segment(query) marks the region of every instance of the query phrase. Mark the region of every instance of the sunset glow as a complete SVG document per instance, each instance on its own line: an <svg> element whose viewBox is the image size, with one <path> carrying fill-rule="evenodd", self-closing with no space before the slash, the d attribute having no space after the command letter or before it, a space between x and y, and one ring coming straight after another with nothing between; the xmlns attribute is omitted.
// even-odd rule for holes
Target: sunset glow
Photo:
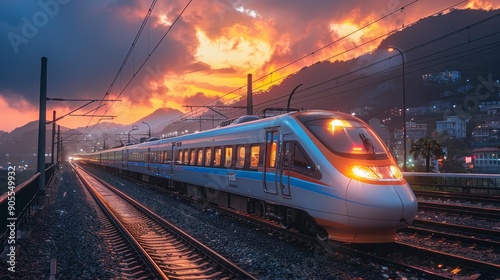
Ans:
<svg viewBox="0 0 500 280"><path fill-rule="evenodd" d="M197 51L196 55L199 59L201 61L210 65L214 68L221 68L232 67L239 69L243 67L247 69L257 69L262 66L265 61L270 58L270 47L268 43L255 38L246 38L239 34L244 27L245 26L233 26L225 32L227 35L212 41L201 32L197 32L197 37L200 43L200 47Z"/></svg>
<svg viewBox="0 0 500 280"><path fill-rule="evenodd" d="M115 102L110 112L117 116L113 121L125 124L133 122L159 108L169 107L186 112L185 105L203 105L225 95L222 101L239 99L246 92L237 89L246 87L247 74L253 74L254 80L261 78L253 87L263 92L280 82L287 76L323 60L348 60L373 51L385 35L457 3L449 1L418 2L400 10L401 3L383 5L357 1L324 3L325 7L311 7L305 2L290 2L286 9L272 3L257 1L243 1L234 6L225 2L211 1L200 1L192 4L153 54L153 48L169 29L184 4L162 2L157 4L139 40L112 89L111 94L116 97L121 93L122 102ZM10 64L30 68L29 76L24 69L15 66L10 76L0 89L0 110L10 117L0 120L0 130L9 131L37 118L36 109L38 105L39 61L41 56L49 57L49 97L102 98L121 63L149 7L146 3L120 4L108 0L98 5L73 2L58 7L58 12L44 25L36 28L36 32L19 43L3 40L2 49L9 50ZM3 30L5 37L11 32L23 35L22 17L31 20L40 7L36 3L28 10L10 14ZM497 1L472 0L453 8L492 9L500 7ZM74 103L49 103L48 108L62 114L76 108ZM72 128L88 124L88 118L66 118L59 123ZM63 43L57 43L52 34L59 34ZM15 107L5 100L21 100ZM61 32L60 28L64 23L71 32ZM140 65L151 55L147 64ZM380 35L381 39L369 42ZM380 21L376 20L392 14Z"/></svg>

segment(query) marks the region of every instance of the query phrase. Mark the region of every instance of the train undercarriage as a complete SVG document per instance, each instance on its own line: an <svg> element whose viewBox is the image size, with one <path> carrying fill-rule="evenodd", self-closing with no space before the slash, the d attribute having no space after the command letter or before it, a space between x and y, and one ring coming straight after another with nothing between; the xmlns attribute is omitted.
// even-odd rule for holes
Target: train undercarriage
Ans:
<svg viewBox="0 0 500 280"><path fill-rule="evenodd" d="M282 228L289 229L293 228L302 232L316 235L318 239L323 241L328 240L328 232L322 227L318 225L314 219L306 212L302 210L281 205L258 199L247 197L218 190L167 179L136 172L109 167L99 166L103 168L128 177L134 179L142 181L162 187L186 197L211 206L221 207L242 213L260 216L278 222Z"/></svg>

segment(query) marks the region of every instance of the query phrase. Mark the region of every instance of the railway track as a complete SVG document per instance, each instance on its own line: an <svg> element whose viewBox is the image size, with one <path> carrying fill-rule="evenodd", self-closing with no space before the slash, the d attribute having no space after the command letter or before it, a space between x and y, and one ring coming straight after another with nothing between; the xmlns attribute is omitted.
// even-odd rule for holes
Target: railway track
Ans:
<svg viewBox="0 0 500 280"><path fill-rule="evenodd" d="M314 237L297 232L288 230L282 227L279 223L265 219L252 215L243 215L227 209L217 209L223 211L229 215L238 219L242 219L259 225L265 227L281 236L287 236L287 238L294 240L300 240L314 246L319 246L325 249L327 254L336 253L338 252L392 267L401 271L405 271L410 275L427 279L454 279L459 272L463 275L481 275L486 279L494 279L500 272L500 265L463 256L451 254L398 241L392 243L361 245L357 244L355 245L332 242L327 242L319 241ZM484 240L483 244L481 241L476 239L476 244L478 243L491 249L491 246L496 246L499 242ZM454 269L444 270L437 266L432 266L433 263L449 267L454 267ZM464 268L457 271L457 265ZM441 233L449 237L449 235Z"/></svg>
<svg viewBox="0 0 500 280"><path fill-rule="evenodd" d="M436 191L430 191L414 190L415 195L419 197L431 198L435 198L455 200L470 202L500 204L500 195L477 194L469 193L456 192Z"/></svg>
<svg viewBox="0 0 500 280"><path fill-rule="evenodd" d="M331 256L340 253L360 259L367 263L376 263L381 265L390 267L390 270L399 271L406 277L415 277L429 279L456 279L456 277L472 278L481 275L481 279L495 279L500 268L497 264L493 264L473 259L466 258L458 254L456 255L442 252L421 246L414 246L402 242L398 242L377 246L363 246L344 244L333 242L320 242L314 237L303 234L297 231L286 229L277 222L257 216L238 213L228 209L214 207L216 212L222 212L221 216L231 219L248 221L256 225L259 231L265 230L269 230L270 234L278 236L281 240L296 241L306 244L306 247L318 248L325 251L317 255ZM414 237L424 240L434 233L429 232L423 233L421 237ZM398 277L395 275L389 275L389 277ZM482 247L487 247L491 245L486 244ZM190 203L197 203L190 199Z"/></svg>
<svg viewBox="0 0 500 280"><path fill-rule="evenodd" d="M422 202L418 202L418 209L427 211L444 212L453 214L457 214L463 216L471 216L490 219L496 220L500 220L500 209L496 208L492 208L472 207L468 206L454 205L440 203Z"/></svg>
<svg viewBox="0 0 500 280"><path fill-rule="evenodd" d="M496 230L490 230L466 226L456 225L449 225L449 227L444 226L440 223L431 222L429 223L419 221L415 221L412 225L404 229L402 229L398 232L413 235L419 235L443 240L452 241L456 243L460 243L467 244L471 246L478 246L484 248L493 248L497 253L500 249L500 231Z"/></svg>
<svg viewBox="0 0 500 280"><path fill-rule="evenodd" d="M159 279L256 279L253 275L247 272L176 227L108 184L86 172L77 166L73 166L79 177L99 203L102 209L113 221L120 230L120 234L129 242L146 265L151 274L141 276L147 278L153 277Z"/></svg>

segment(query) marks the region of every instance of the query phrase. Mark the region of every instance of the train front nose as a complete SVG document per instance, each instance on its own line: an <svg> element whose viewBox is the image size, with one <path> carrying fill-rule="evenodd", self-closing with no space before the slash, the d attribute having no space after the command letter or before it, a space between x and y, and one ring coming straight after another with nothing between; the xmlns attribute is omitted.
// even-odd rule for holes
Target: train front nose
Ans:
<svg viewBox="0 0 500 280"><path fill-rule="evenodd" d="M398 182L398 184L386 184L382 185L376 184L372 184L355 180L351 180L347 189L346 197L347 199L347 212L349 219L350 225L357 230L357 242L390 242L394 240L396 229L408 226L413 220L416 214L417 208L417 203L416 198L409 186L404 182Z"/></svg>

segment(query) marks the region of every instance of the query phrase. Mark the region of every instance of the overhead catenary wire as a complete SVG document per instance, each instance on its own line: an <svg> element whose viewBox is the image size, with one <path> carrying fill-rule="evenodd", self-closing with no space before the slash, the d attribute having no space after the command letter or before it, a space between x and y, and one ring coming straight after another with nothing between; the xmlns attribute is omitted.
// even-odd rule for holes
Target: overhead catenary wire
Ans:
<svg viewBox="0 0 500 280"><path fill-rule="evenodd" d="M226 97L227 95L232 94L245 87L243 86L241 87L236 89L217 99L214 101L220 100L223 98L221 97ZM312 54L317 52L322 49L327 47L328 46L323 46L323 47L301 58L302 59L306 58ZM294 61L296 62L289 63L285 65L278 69L284 69L284 67L287 67L301 60L299 59ZM445 10L458 5L467 1L461 1L456 4L446 8L440 11L441 12ZM276 70L273 72L263 76L253 81L256 82L271 74L276 72ZM347 52L352 51L356 48L359 48L359 46L356 46L356 47L349 50L344 51L343 53L349 53ZM132 81L129 81L129 82L125 88L120 92L120 96L123 93L130 83ZM185 117L186 115L190 115L194 114L194 112L191 112L184 114L180 117ZM171 122L166 122L168 123L165 123L155 127L156 128L163 126ZM400 8L390 13L391 14L395 12L400 11ZM229 101L233 100L239 97L234 97L231 99L229 99ZM302 91L303 92L309 89L308 88L304 88ZM407 25L406 26L412 25L411 24L411 23ZM382 36L386 36L389 34L386 34ZM259 107L260 104L255 105ZM417 1L415 1L410 4L412 4ZM383 17L387 17L389 15L387 15ZM283 79L287 77L285 77L280 78ZM390 33L394 32L395 31L391 31ZM336 55L340 55L342 54L338 54ZM339 78L335 78L333 79L337 79ZM333 44L334 42L330 43ZM366 41L365 43L362 44L366 44ZM329 58L330 59L334 57ZM381 38L376 38L379 39ZM260 88L255 88L258 89ZM206 103L209 104L211 103Z"/></svg>
<svg viewBox="0 0 500 280"><path fill-rule="evenodd" d="M357 29L336 40L317 49L312 52L293 61L282 66L274 71L254 80L253 83L255 83L276 72L284 69L318 52L343 40L364 29L388 17L417 2L418 1L413 1L399 8L395 9L387 14ZM177 119L172 120L159 125L154 127L153 129L160 127L165 126L188 116L193 116L199 113L198 109L183 114ZM234 93L242 89L247 86L242 86L223 95L215 100L205 104L206 107L213 102L222 101L224 97ZM361 45L359 45L354 48L345 51L336 55L337 56L350 52L363 45L369 44L366 42ZM451 6L436 12L435 14L451 8L467 1L461 1ZM389 32L370 41L374 41L383 38L391 33L395 32L395 29ZM229 102L237 97L231 98L225 102ZM261 87L254 88L255 91L264 86L259 86ZM333 56L328 59L334 58L336 56ZM124 92L122 91L120 95ZM400 30L401 28L396 29ZM284 79L285 77L280 78Z"/></svg>
<svg viewBox="0 0 500 280"><path fill-rule="evenodd" d="M416 2L414 1L409 4L397 9L366 25L337 40L314 51L281 67L274 71L254 80L253 83L254 83L276 72L294 64L323 49L338 42L342 39L344 39L365 28L376 22L381 20L396 12L400 11L400 9ZM330 60L334 58L351 52L363 46L386 37L393 33L401 30L418 22L417 20L404 26L388 32L377 37L369 40L329 57L324 60ZM286 76L281 77L270 82L253 88L254 90L258 90L278 81L286 78L301 71L301 69ZM468 1L460 1L452 5L446 7L435 12L429 16L437 15L442 13ZM228 95L233 93L245 87L242 86L204 105L221 100ZM339 79L339 77L335 77L312 87L318 86L331 81ZM361 71L373 66L372 64L353 71L356 72ZM237 96L226 100L226 103L241 97ZM266 103L270 103L274 100L287 98L285 97L278 97L270 101L266 101ZM303 88L298 92L304 92L310 89L311 87ZM160 125L161 126L165 126L177 120L173 120ZM194 115L197 111L185 113L187 115ZM349 72L342 76L346 76L354 73ZM376 62L373 64L382 63L383 61ZM255 104L256 107L261 104Z"/></svg>
<svg viewBox="0 0 500 280"><path fill-rule="evenodd" d="M146 24L149 20L156 4L157 0L153 0L153 1L133 41L133 42L118 71L104 95L104 99L108 98L110 92L118 78L122 72L134 49ZM149 41L148 44L148 54L145 60L141 64L138 69L134 73L123 89L119 92L117 99L122 95L153 54L158 48L165 38L169 33L173 27L183 14L191 3L193 0L189 0L161 38L149 53ZM82 133L89 133L100 122L98 122L91 128L89 132L86 132L89 127L93 117L92 117ZM113 99L110 106L105 110L104 115L109 111L115 102ZM97 109L94 113L94 115L97 114ZM98 107L103 103L101 102Z"/></svg>
<svg viewBox="0 0 500 280"><path fill-rule="evenodd" d="M273 74L301 61L312 55L313 55L339 42L364 29L369 27L374 24L385 19L407 7L408 7L419 1L415 0L382 16L379 18L335 40L297 59L282 66L275 70L252 81L253 84ZM209 104L219 101L221 101L227 96L243 89L247 86L243 85L221 96L214 100L204 104L204 106L209 106ZM198 112L198 108L193 112L188 112L180 116L179 118L185 117L186 115L191 116ZM167 125L172 122L177 120L177 119L159 125L158 127L162 126ZM227 102L232 100L237 97L235 97L232 98L225 101ZM261 87L254 88L255 91L264 86L259 86ZM390 31L386 36L395 31ZM462 1L458 3L462 3L467 1ZM280 79L286 78L285 76ZM460 5L456 4L453 6Z"/></svg>

